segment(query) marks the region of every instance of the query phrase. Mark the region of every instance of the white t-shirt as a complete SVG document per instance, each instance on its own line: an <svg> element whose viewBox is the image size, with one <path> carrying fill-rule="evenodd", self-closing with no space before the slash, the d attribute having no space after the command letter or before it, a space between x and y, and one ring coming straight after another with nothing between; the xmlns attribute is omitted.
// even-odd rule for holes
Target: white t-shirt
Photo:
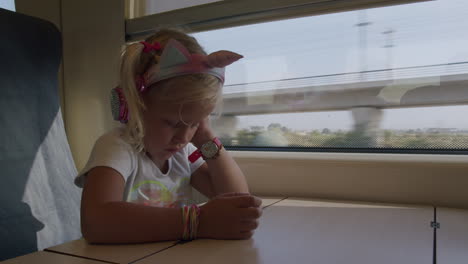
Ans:
<svg viewBox="0 0 468 264"><path fill-rule="evenodd" d="M190 177L205 161L200 158L194 163L189 163L188 156L197 149L190 143L178 152L173 155L168 161L168 171L164 175L160 170L145 153L136 152L122 137L123 130L119 128L111 131L101 136L96 142L92 151L89 159L85 167L75 179L75 184L80 187L84 187L85 175L93 168L99 166L103 166L112 168L121 174L125 181L124 201L160 207L180 207L191 203L192 191L191 193Z"/></svg>

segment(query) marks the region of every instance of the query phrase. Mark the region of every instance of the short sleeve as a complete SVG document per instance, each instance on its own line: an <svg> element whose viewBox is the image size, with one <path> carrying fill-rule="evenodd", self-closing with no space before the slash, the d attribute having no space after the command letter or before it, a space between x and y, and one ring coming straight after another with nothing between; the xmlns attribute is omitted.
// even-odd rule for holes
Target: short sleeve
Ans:
<svg viewBox="0 0 468 264"><path fill-rule="evenodd" d="M135 157L135 153L129 144L122 139L117 131L113 131L102 136L97 140L93 148L88 161L83 170L79 173L75 179L75 184L80 187L84 187L85 178L86 174L93 168L100 166L110 167L123 175L125 182L135 169L136 164Z"/></svg>
<svg viewBox="0 0 468 264"><path fill-rule="evenodd" d="M205 163L205 162L202 157L200 157L193 163L189 162L190 164L190 173L193 174L199 167ZM187 157L191 155L193 152L197 150L197 149L192 143L188 143L190 144L187 144L187 149L186 147L188 154L187 152Z"/></svg>

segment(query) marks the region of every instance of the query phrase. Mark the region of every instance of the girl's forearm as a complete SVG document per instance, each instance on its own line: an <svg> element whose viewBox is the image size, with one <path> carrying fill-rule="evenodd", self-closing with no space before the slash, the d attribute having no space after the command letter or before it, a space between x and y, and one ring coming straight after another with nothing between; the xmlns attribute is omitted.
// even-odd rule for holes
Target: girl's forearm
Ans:
<svg viewBox="0 0 468 264"><path fill-rule="evenodd" d="M214 189L217 194L233 192L249 193L247 182L243 173L237 164L227 151L223 148L219 151L219 156L214 159L210 159L206 160L208 166L211 179Z"/></svg>
<svg viewBox="0 0 468 264"><path fill-rule="evenodd" d="M181 208L161 208L148 206L125 202L108 202L82 213L82 232L85 239L91 243L137 243L176 240L181 238L183 229Z"/></svg>

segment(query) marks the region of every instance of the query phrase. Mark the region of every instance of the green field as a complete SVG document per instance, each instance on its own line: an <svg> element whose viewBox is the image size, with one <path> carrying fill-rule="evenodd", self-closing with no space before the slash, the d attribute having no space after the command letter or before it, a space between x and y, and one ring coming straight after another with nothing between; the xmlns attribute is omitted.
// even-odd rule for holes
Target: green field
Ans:
<svg viewBox="0 0 468 264"><path fill-rule="evenodd" d="M283 127L276 127L267 129L246 129L237 131L237 136L221 138L225 145L236 146L270 146L293 147L317 147L368 148L388 148L435 149L468 149L468 132L445 133L427 132L420 130L397 131L387 130L377 132L377 136L372 138L361 133L350 131L332 131L325 129L321 131L303 132L290 131Z"/></svg>

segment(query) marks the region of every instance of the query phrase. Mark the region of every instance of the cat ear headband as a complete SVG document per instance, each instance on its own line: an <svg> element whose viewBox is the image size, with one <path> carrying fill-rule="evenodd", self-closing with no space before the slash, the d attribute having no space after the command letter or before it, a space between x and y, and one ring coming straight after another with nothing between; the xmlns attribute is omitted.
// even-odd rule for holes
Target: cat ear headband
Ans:
<svg viewBox="0 0 468 264"><path fill-rule="evenodd" d="M150 86L160 81L179 76L201 73L209 74L219 79L223 84L225 79L224 76L225 71L224 67L242 58L242 56L234 52L222 50L207 55L197 54L192 54L179 42L174 39L170 39L165 46L160 58L159 63L152 66L141 76L137 76L135 81L137 89L141 93L147 91ZM114 119L123 123L127 123L129 114L127 105L121 88L117 87L111 91L111 102L112 112ZM153 51L158 51L162 49L159 43L152 44L147 42L139 42L144 46L142 52L147 53Z"/></svg>

